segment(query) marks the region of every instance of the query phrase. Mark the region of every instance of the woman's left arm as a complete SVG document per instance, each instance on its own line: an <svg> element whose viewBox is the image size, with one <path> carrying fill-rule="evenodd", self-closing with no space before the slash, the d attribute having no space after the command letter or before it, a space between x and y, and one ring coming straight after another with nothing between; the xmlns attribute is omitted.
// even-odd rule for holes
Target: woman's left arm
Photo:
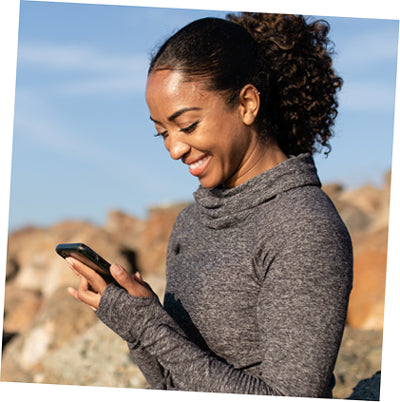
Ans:
<svg viewBox="0 0 400 402"><path fill-rule="evenodd" d="M291 233L285 233L286 237L277 253L269 257L271 261L266 274L258 302L258 321L260 329L262 350L262 374L272 386L276 386L286 394L302 396L328 396L333 385L333 372L346 321L349 296L352 288L352 247L350 237L344 225L339 221L335 224L324 218L320 219L299 219L288 224Z"/></svg>

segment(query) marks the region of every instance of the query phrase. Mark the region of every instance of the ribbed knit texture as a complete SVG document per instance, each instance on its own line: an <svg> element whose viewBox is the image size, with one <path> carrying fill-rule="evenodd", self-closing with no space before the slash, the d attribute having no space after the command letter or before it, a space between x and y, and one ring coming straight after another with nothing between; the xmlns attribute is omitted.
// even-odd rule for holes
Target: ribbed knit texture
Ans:
<svg viewBox="0 0 400 402"><path fill-rule="evenodd" d="M349 294L352 286L352 250L350 237L333 204L321 189L312 158L306 154L291 158L235 188L198 189L194 195L196 202L179 215L170 238L167 262L167 286L163 307L155 297L146 299L135 298L113 285L109 285L103 295L96 315L128 342L132 355L153 388L213 392L268 394L316 397L330 397L334 382L333 371L345 324Z"/></svg>

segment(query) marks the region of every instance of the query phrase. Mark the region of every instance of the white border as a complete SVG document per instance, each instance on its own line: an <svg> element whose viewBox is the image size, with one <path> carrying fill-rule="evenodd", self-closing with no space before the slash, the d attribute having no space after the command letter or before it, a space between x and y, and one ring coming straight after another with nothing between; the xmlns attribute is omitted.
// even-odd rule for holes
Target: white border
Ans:
<svg viewBox="0 0 400 402"><path fill-rule="evenodd" d="M0 299L0 311L3 311L3 301L8 221L8 216L12 138L13 126L19 9L19 0L0 0L0 47L2 54L0 81L0 116L1 132L0 160L2 164L0 173L2 192L0 218L0 258L1 262ZM297 13L315 15L393 19L400 20L400 6L392 0L387 0L376 2L361 2L337 1L327 4L321 0L285 1L255 1L247 0L245 4L238 1L203 0L202 2L178 1L163 2L159 1L107 0L89 0L83 1L72 0L63 2L92 4L130 5L156 7L203 9L238 11L256 11ZM392 166L392 183L386 296L385 321L382 367L381 401L391 402L397 393L397 372L395 368L400 357L397 336L397 313L399 305L399 272L396 268L400 260L399 249L396 244L400 238L399 193L399 164L398 160L399 150L399 85L397 85L396 110ZM88 399L108 400L115 397L137 399L156 397L174 401L192 399L229 400L229 401L258 399L258 396L245 396L170 392L138 390L47 385L11 383L0 383L0 394L19 400L24 397L45 401L56 398L61 401L75 398L79 400ZM316 399L279 397L279 401L313 401ZM263 396L262 401L275 399ZM398 64L398 78L400 73L400 69ZM2 329L2 313L0 323ZM58 0L52 2L62 2Z"/></svg>

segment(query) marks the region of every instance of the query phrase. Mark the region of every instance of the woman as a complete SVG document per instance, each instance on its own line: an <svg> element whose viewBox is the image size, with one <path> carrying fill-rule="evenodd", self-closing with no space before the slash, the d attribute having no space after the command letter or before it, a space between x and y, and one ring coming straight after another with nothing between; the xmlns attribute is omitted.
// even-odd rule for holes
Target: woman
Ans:
<svg viewBox="0 0 400 402"><path fill-rule="evenodd" d="M190 173L199 179L201 187L194 193L195 203L179 214L170 238L167 260L167 286L163 306L138 273L132 277L121 267L113 264L111 272L121 287L106 284L95 272L72 258L67 261L81 277L79 289L69 289L70 293L96 310L97 316L127 342L132 356L153 388L162 389L319 397L331 397L334 384L333 371L344 328L349 294L352 286L352 249L348 232L331 202L322 190L311 155L320 147L327 146L337 106L335 95L342 83L331 68L326 24L319 22L307 24L301 16L245 13L227 16L227 20L208 18L192 22L166 41L151 61L146 90L146 100L157 131L171 157L188 165Z"/></svg>

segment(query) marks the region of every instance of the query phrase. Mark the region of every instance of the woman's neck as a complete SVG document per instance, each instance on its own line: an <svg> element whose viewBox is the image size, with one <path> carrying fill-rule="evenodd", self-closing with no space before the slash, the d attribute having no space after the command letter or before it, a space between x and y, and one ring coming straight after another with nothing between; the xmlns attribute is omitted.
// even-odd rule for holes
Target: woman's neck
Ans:
<svg viewBox="0 0 400 402"><path fill-rule="evenodd" d="M262 143L261 141L257 141L249 150L246 160L244 160L240 169L240 174L234 176L226 182L226 186L229 188L235 187L268 170L287 159L287 157L277 144L274 142Z"/></svg>

